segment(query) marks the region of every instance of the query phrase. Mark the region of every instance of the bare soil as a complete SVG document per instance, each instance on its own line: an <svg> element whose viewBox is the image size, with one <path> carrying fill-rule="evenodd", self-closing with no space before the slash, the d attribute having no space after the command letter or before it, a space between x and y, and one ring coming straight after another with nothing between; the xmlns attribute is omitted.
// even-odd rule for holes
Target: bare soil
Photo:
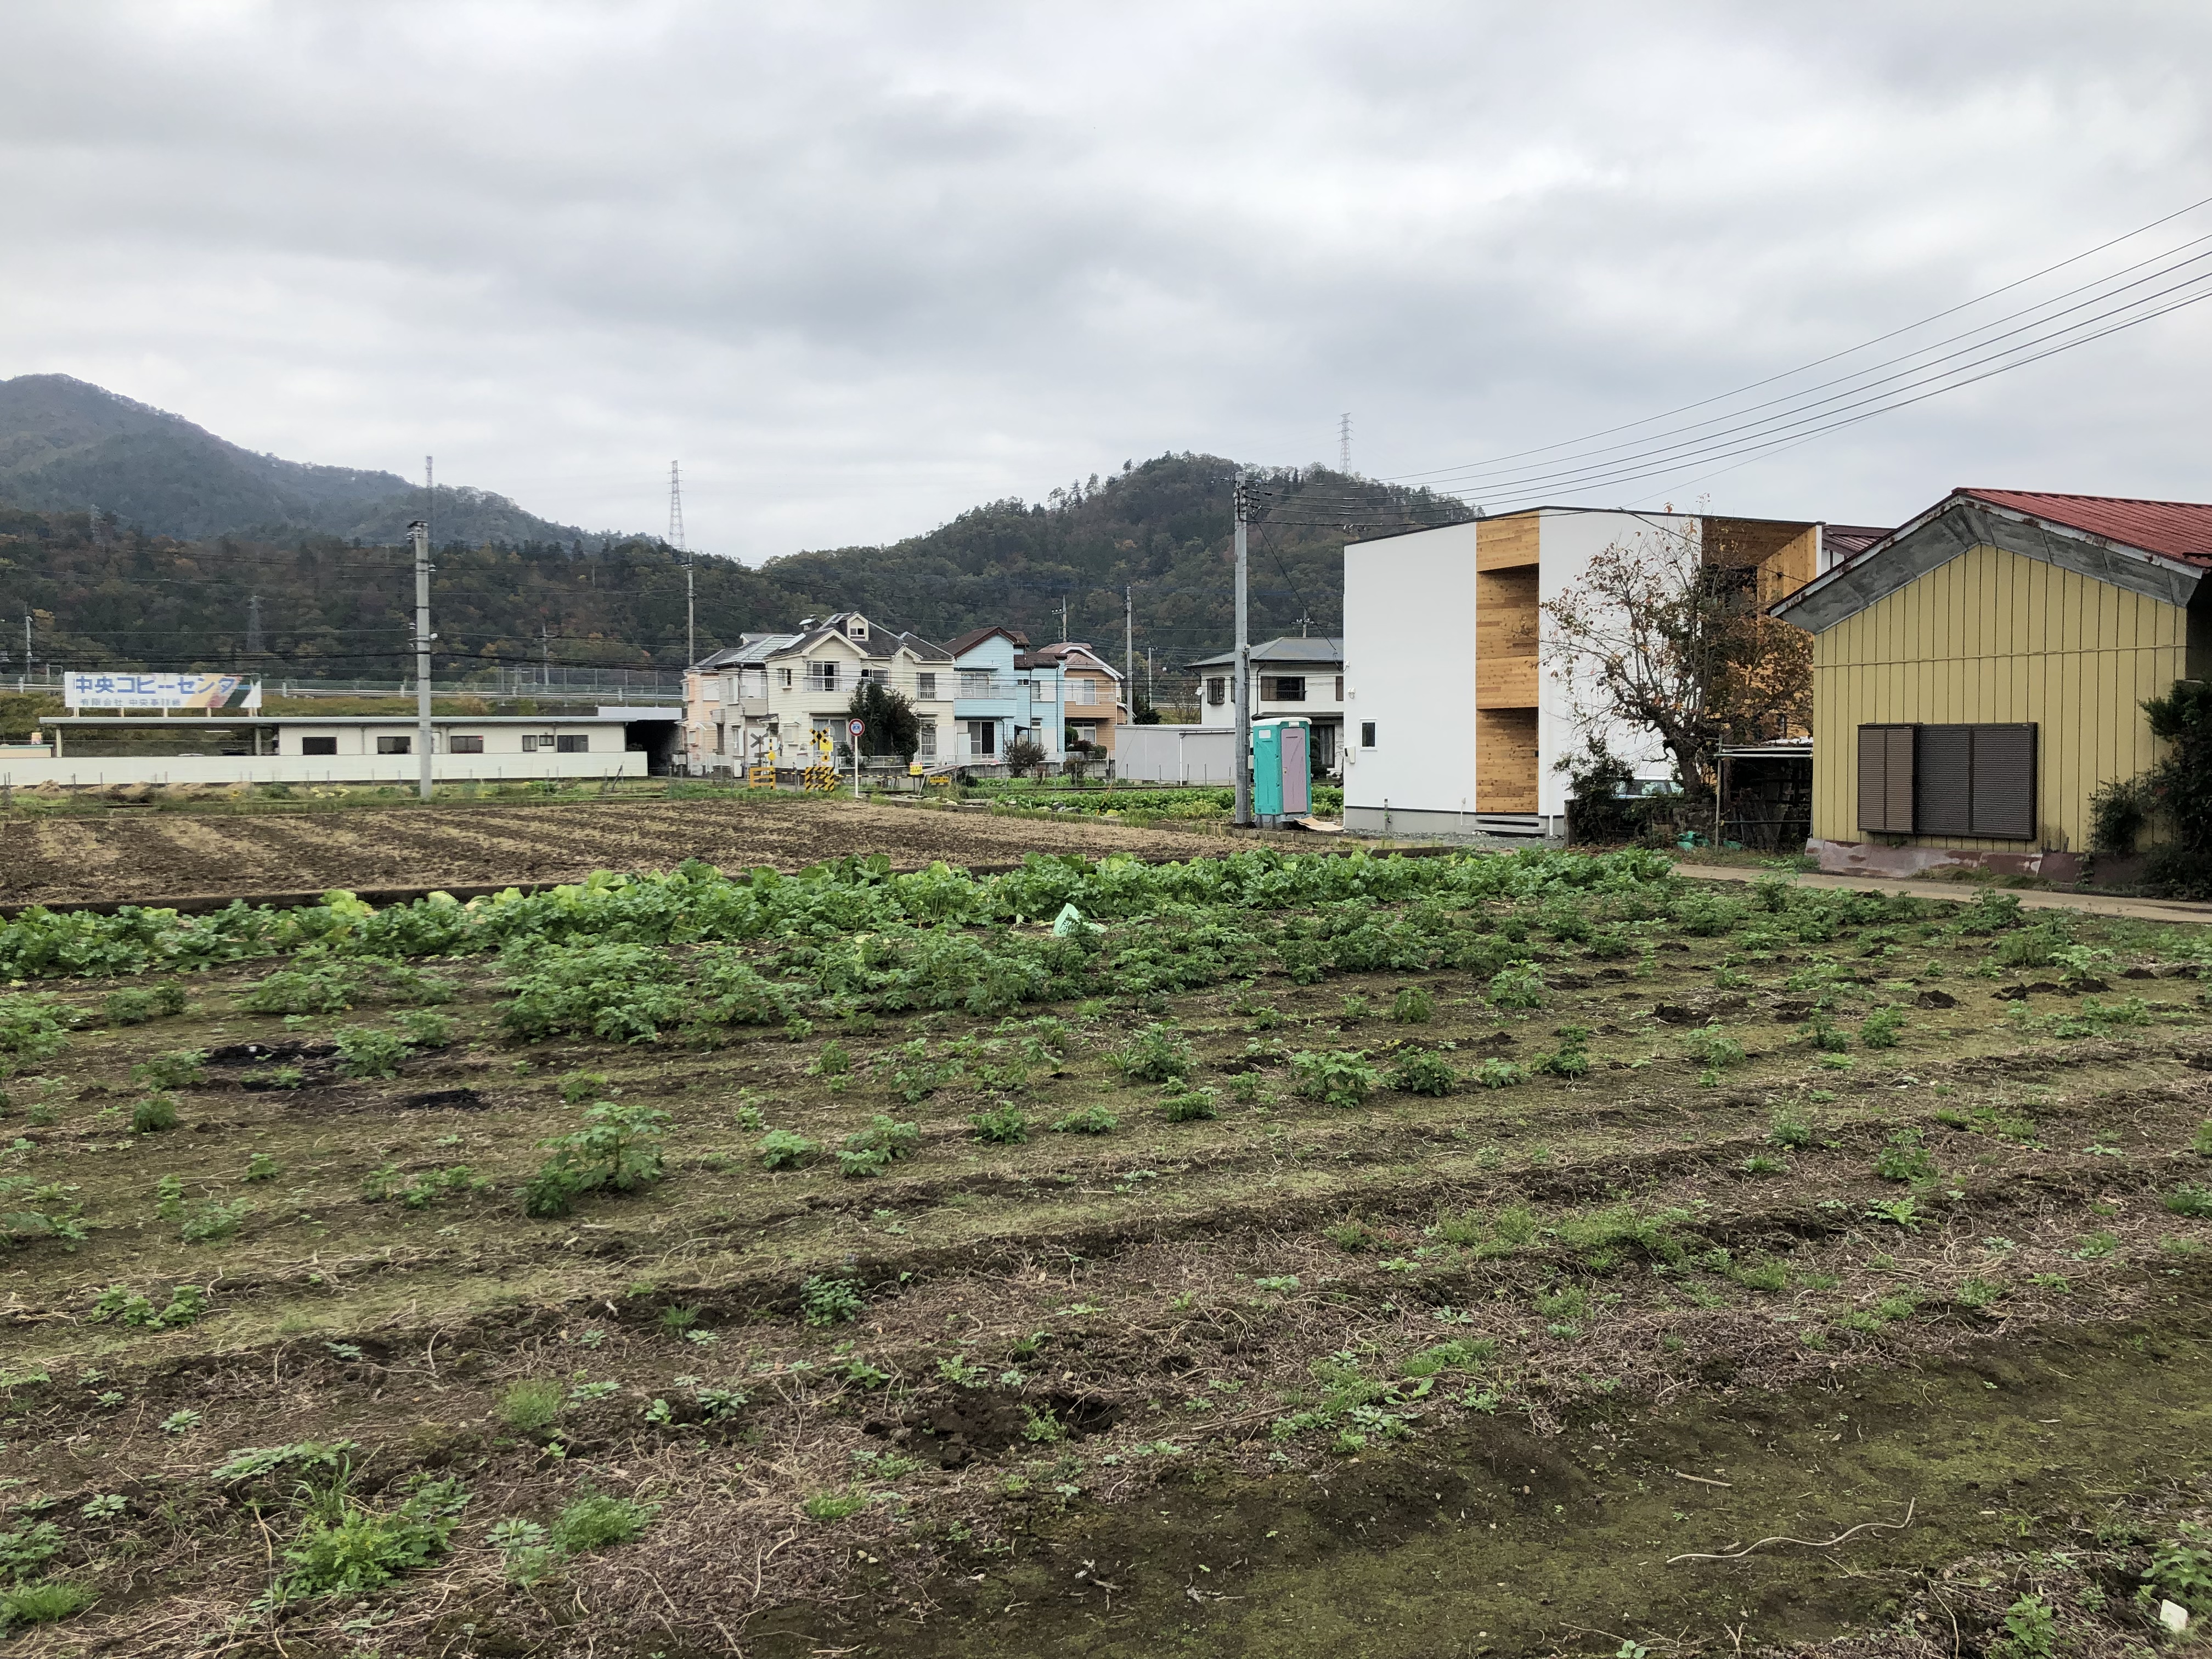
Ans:
<svg viewBox="0 0 2212 1659"><path fill-rule="evenodd" d="M391 1076L345 1075L341 1043L408 1018L397 977L342 1012L283 1017L245 1006L276 960L185 975L181 1012L118 1024L103 979L42 983L82 1018L64 1048L11 1076L0 1196L70 1212L82 1237L24 1233L0 1260L0 1528L58 1529L50 1573L97 1592L82 1614L27 1633L22 1652L271 1659L1025 1655L1730 1659L2027 1659L2000 1621L2031 1597L2055 1619L2057 1659L2122 1659L2158 1639L2132 1592L2154 1552L2212 1510L2212 1012L2194 931L2084 918L2109 986L1997 960L1996 942L1940 917L1787 945L1648 927L1634 957L1531 937L1545 1000L1516 1008L1465 970L1283 973L1162 997L1117 994L1015 1020L812 1006L813 1019L635 1042L517 1038L502 1018L513 969L490 958L437 959L450 1042L410 1053ZM378 1586L255 1611L321 1502L387 1513L422 1480L459 1480L470 1500L447 1548ZM668 1113L664 1176L533 1218L520 1190L594 1096ZM642 1535L519 1571L514 1530L610 1494L647 1506ZM1448 1061L1448 1094L1383 1081L1332 1105L1301 1088L1298 1054ZM350 1445L348 1490L218 1472L246 1449ZM1128 1073L1133 1030L1169 1018L1216 1116ZM842 1173L833 1152L881 1115L913 1123L913 1150L874 1176ZM167 1056L177 1123L132 1132ZM943 830L1096 836L1097 828L946 819ZM198 1285L205 1310L167 1325L118 1310L134 1293L149 1316ZM1026 1138L986 1139L979 1117L1013 1103ZM771 1169L767 1133L803 1136L813 1157ZM1816 997L1847 1036L1833 1053L1808 1041ZM878 808L885 828L927 836L937 823ZM570 817L528 811L495 819L515 834ZM1485 1088L1478 1067L1510 1059L1522 1074ZM1868 1013L1910 1011L1884 1043Z"/></svg>
<svg viewBox="0 0 2212 1659"><path fill-rule="evenodd" d="M788 871L845 855L884 854L897 869L921 868L938 860L964 866L1014 864L1030 853L1182 858L1219 854L1224 842L1200 833L1138 829L1089 818L1063 822L816 798L768 802L656 800L534 805L462 805L246 817L145 811L98 818L23 819L0 825L0 905L151 902L192 896L578 880L594 870L665 871L692 857L732 870L766 866Z"/></svg>

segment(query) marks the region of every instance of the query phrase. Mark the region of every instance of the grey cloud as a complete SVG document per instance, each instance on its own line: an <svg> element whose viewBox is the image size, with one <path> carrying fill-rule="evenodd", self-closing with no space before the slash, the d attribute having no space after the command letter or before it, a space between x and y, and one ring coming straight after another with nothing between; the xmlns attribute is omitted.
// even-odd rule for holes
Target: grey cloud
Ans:
<svg viewBox="0 0 2212 1659"><path fill-rule="evenodd" d="M0 112L0 177L19 235L0 373L61 369L183 413L239 441L298 459L411 471L434 449L442 471L569 521L655 524L667 456L684 457L695 540L744 556L902 534L992 495L1026 493L1170 447L1296 462L1333 455L1336 412L1353 410L1363 470L1407 473L1573 435L1739 384L1940 307L2209 191L2201 64L2212 20L2175 7L1216 5L121 5L55 2L12 14L21 91ZM1967 480L2200 495L2209 316L2185 313L2017 376L1697 483L1736 509L1893 518Z"/></svg>

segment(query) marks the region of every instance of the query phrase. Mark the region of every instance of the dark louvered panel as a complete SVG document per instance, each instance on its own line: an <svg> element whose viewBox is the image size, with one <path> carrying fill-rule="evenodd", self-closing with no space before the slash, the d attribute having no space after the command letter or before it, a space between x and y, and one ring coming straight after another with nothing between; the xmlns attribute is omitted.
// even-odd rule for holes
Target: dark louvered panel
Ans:
<svg viewBox="0 0 2212 1659"><path fill-rule="evenodd" d="M1908 834L1913 830L1914 727L1908 726L1865 726L1859 728L1858 791L1860 828L1878 833Z"/></svg>
<svg viewBox="0 0 2212 1659"><path fill-rule="evenodd" d="M1886 728L1863 725L1858 728L1857 783L1858 824L1862 830L1887 831Z"/></svg>
<svg viewBox="0 0 2212 1659"><path fill-rule="evenodd" d="M1888 728L1887 741L1888 754L1887 768L1887 816L1894 833L1909 834L1917 831L1916 809L1917 726L1899 726Z"/></svg>
<svg viewBox="0 0 2212 1659"><path fill-rule="evenodd" d="M2033 724L1981 725L1973 728L1972 834L1996 838L2032 840L2036 838L2036 791L2037 729Z"/></svg>
<svg viewBox="0 0 2212 1659"><path fill-rule="evenodd" d="M1973 798L1974 727L1964 725L1929 725L1920 727L1917 769L1917 830L1923 834L1969 835L1973 833Z"/></svg>

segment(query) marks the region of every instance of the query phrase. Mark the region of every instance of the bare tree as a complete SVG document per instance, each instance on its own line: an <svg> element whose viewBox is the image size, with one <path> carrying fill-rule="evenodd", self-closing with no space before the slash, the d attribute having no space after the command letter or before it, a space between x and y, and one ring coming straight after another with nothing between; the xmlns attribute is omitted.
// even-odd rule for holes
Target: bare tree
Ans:
<svg viewBox="0 0 2212 1659"><path fill-rule="evenodd" d="M1578 580L1543 607L1553 624L1547 647L1553 672L1569 690L1578 722L1588 731L1608 723L1654 732L1671 756L1686 794L1708 797L1714 787L1717 749L1732 736L1768 735L1787 717L1802 722L1810 690L1810 636L1763 613L1759 602L1757 568L1705 546L1704 538L1656 527L1601 550Z"/></svg>

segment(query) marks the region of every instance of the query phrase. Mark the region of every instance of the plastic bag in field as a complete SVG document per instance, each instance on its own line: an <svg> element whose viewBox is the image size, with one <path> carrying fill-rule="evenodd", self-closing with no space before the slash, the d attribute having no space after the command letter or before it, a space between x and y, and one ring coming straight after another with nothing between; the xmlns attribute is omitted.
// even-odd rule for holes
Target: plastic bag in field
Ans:
<svg viewBox="0 0 2212 1659"><path fill-rule="evenodd" d="M1064 905L1053 924L1052 931L1055 937L1073 937L1086 930L1092 932L1104 932L1103 926L1086 921L1074 905L1071 902Z"/></svg>

